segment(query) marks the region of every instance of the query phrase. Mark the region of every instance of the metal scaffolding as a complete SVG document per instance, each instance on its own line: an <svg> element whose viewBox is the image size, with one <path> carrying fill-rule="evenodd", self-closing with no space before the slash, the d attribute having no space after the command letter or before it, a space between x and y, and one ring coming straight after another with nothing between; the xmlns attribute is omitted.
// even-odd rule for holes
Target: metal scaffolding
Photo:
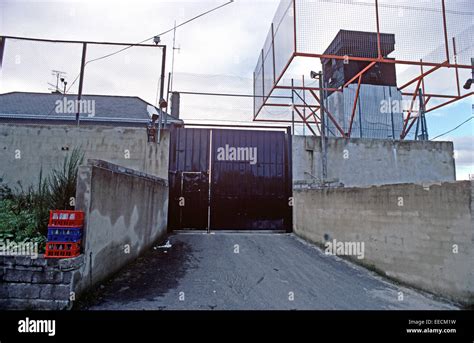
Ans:
<svg viewBox="0 0 474 343"><path fill-rule="evenodd" d="M343 0L281 0L258 60L254 73L254 121L303 124L313 135L321 134L321 111L341 137L351 137L362 79L375 65L392 64L401 67L408 75L398 89L410 105L406 111L399 139L406 139L409 132L418 122L420 112L414 109L416 102L421 99L420 108L423 108L423 115L473 95L473 91L460 88L460 71L473 70L470 60L474 53L474 9L471 3L438 0L430 3L404 0L395 2L383 0L367 0L363 1ZM340 87L328 87L327 82L321 87L317 85L307 86L303 77L294 78L291 70L296 61L301 58L315 59L351 62L366 62L366 66ZM331 53L326 50L328 39L332 39L338 31L346 29L376 33L376 42L358 42L358 44L376 44L376 55L351 55L339 53ZM352 84L357 85L348 126L344 127L323 103L319 90L324 94L345 91ZM450 92L428 92L428 77L443 70L450 70L455 74L455 80L450 87ZM287 107L299 117L296 121L292 118L275 120L261 117L262 108ZM382 30L392 32L397 31L395 51L390 57L383 53ZM291 103L273 100L275 95L289 94L296 100Z"/></svg>

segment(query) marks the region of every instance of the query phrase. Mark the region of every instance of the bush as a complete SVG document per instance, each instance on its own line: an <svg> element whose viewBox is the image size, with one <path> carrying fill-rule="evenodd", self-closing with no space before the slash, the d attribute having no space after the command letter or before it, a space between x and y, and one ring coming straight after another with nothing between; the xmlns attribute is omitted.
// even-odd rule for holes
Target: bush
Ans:
<svg viewBox="0 0 474 343"><path fill-rule="evenodd" d="M0 200L0 240L8 240L18 242L28 242L39 243L41 251L45 241L45 236L38 229L38 224L35 213L29 211L18 207L18 204L13 200L3 199L5 200Z"/></svg>
<svg viewBox="0 0 474 343"><path fill-rule="evenodd" d="M0 184L0 241L8 239L17 242L39 242L41 252L44 248L44 244L46 240L49 217L49 210L54 209L73 209L74 207L70 199L75 196L77 176L78 169L83 160L84 156L78 148L75 148L70 155L65 157L62 167L53 169L47 178L43 178L42 171L40 171L38 183L36 187L31 186L25 190L20 186L15 192L5 184Z"/></svg>

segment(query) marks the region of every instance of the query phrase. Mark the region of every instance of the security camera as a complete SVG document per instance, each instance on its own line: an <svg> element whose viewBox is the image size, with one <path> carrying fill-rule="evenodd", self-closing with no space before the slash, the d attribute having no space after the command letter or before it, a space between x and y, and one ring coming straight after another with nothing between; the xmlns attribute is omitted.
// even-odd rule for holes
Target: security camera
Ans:
<svg viewBox="0 0 474 343"><path fill-rule="evenodd" d="M464 85L463 88L467 90L469 90L470 89L473 82L473 79L468 79Z"/></svg>
<svg viewBox="0 0 474 343"><path fill-rule="evenodd" d="M161 41L161 40L160 36L154 36L153 40L156 45L158 45Z"/></svg>
<svg viewBox="0 0 474 343"><path fill-rule="evenodd" d="M157 110L154 106L148 105L147 106L147 111L149 116L153 123L154 122L158 119L158 116Z"/></svg>

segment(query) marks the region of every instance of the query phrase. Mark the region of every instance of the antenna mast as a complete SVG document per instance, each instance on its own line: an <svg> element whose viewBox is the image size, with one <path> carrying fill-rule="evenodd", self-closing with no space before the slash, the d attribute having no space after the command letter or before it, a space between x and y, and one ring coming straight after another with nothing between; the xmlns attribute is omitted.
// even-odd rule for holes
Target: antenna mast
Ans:
<svg viewBox="0 0 474 343"><path fill-rule="evenodd" d="M60 92L59 86L59 82L62 77L68 73L62 71L56 70L52 70L52 75L55 76L56 76L56 83L54 92ZM51 86L53 85L51 84L50 84Z"/></svg>

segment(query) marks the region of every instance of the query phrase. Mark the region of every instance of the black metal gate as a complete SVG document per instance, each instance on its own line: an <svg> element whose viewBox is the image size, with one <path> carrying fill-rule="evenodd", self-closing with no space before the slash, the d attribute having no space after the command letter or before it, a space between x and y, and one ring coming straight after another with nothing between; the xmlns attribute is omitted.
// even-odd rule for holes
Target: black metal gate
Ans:
<svg viewBox="0 0 474 343"><path fill-rule="evenodd" d="M172 128L170 138L169 181L170 186L168 219L169 229L256 230L280 230L291 231L292 212L289 199L292 195L291 168L291 135L281 131L234 130L222 129Z"/></svg>

